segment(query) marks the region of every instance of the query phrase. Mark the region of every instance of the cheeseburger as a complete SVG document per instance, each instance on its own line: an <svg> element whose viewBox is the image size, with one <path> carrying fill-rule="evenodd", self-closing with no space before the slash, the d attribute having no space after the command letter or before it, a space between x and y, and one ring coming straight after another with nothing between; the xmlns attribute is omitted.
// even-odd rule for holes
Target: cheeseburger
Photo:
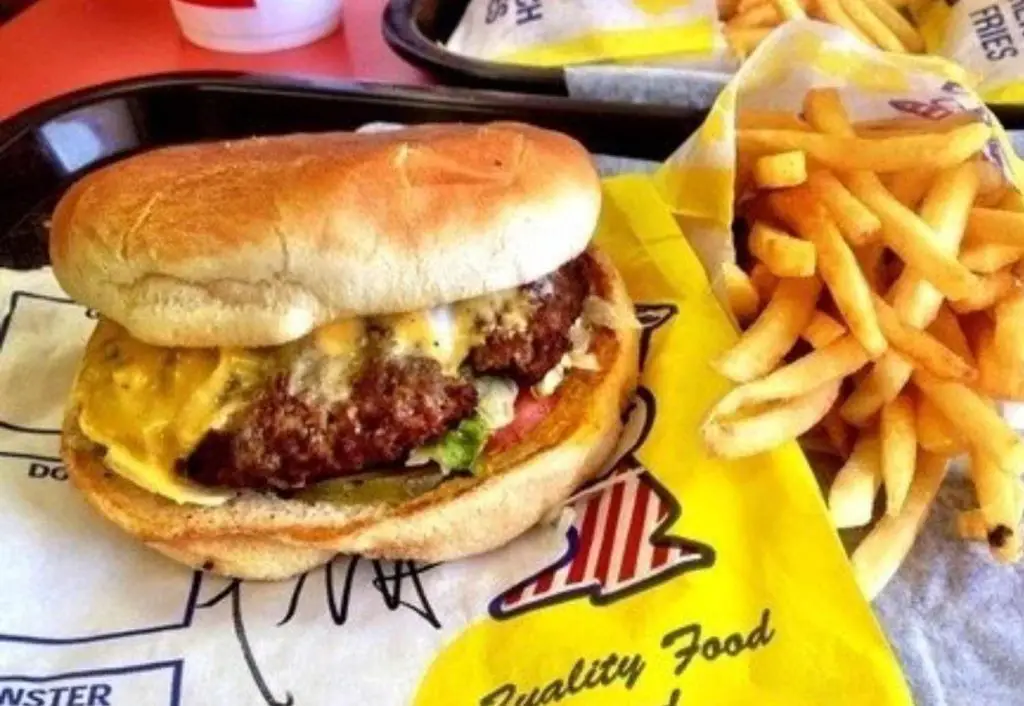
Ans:
<svg viewBox="0 0 1024 706"><path fill-rule="evenodd" d="M384 558L442 561L495 548L532 527L602 467L620 431L620 413L637 375L638 330L622 280L605 255L588 245L600 213L600 184L584 148L566 136L517 123L482 126L427 126L378 134L306 134L159 149L98 170L72 186L54 212L50 248L54 273L67 293L101 315L79 369L66 416L62 449L71 479L100 513L148 545L188 565L238 577L278 580L324 563L340 551Z"/></svg>

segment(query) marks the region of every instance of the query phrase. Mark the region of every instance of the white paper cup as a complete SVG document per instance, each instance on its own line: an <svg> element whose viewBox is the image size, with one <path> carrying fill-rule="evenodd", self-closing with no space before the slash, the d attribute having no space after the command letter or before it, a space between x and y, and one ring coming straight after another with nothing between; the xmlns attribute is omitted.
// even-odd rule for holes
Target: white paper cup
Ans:
<svg viewBox="0 0 1024 706"><path fill-rule="evenodd" d="M276 51L308 44L329 34L337 28L341 20L342 0L171 0L172 9L185 37L201 47L219 51L242 53L256 53Z"/></svg>

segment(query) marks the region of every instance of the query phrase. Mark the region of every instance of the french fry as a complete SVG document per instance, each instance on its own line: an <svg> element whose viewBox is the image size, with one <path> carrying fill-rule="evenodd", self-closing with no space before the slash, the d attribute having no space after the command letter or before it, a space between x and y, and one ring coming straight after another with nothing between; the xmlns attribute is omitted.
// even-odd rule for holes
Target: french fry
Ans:
<svg viewBox="0 0 1024 706"><path fill-rule="evenodd" d="M749 277L735 263L727 262L721 266L721 275L728 304L733 316L740 322L746 322L756 317L760 307L760 297Z"/></svg>
<svg viewBox="0 0 1024 706"><path fill-rule="evenodd" d="M736 12L740 3L736 0L716 0L716 3L719 19L726 19Z"/></svg>
<svg viewBox="0 0 1024 706"><path fill-rule="evenodd" d="M1011 189L1004 196L1002 200L998 205L998 209L1020 213L1024 213L1024 195L1015 189Z"/></svg>
<svg viewBox="0 0 1024 706"><path fill-rule="evenodd" d="M774 4L785 21L807 19L807 14L796 0L773 0Z"/></svg>
<svg viewBox="0 0 1024 706"><path fill-rule="evenodd" d="M940 246L933 229L921 218L894 198L884 187L875 175L869 172L851 172L845 176L844 182L851 192L879 217L882 224L881 234L884 241L910 267L922 273L927 273L927 280L943 294L954 300L967 298L979 283L978 277L960 263L955 256Z"/></svg>
<svg viewBox="0 0 1024 706"><path fill-rule="evenodd" d="M897 516L886 515L881 519L851 555L851 564L858 583L864 595L871 601L876 597L896 572L909 551L925 520L947 470L948 458L926 452L921 452L918 457L916 472L902 509Z"/></svg>
<svg viewBox="0 0 1024 706"><path fill-rule="evenodd" d="M979 508L961 511L957 513L955 528L957 536L964 540L986 542L988 541L988 530L984 516Z"/></svg>
<svg viewBox="0 0 1024 706"><path fill-rule="evenodd" d="M1004 400L1024 400L1024 317L1024 293L1018 292L999 302L993 310L993 322L983 320L975 333L975 342L979 373L978 388L986 394Z"/></svg>
<svg viewBox="0 0 1024 706"><path fill-rule="evenodd" d="M879 356L888 345L879 327L871 300L871 292L859 268L855 257L825 209L805 187L772 192L768 198L772 209L800 236L814 244L817 254L818 269L852 334L859 340L871 357Z"/></svg>
<svg viewBox="0 0 1024 706"><path fill-rule="evenodd" d="M869 286L874 291L882 291L886 288L882 280L886 279L883 266L883 257L885 253L885 244L879 241L875 241L854 249L855 256Z"/></svg>
<svg viewBox="0 0 1024 706"><path fill-rule="evenodd" d="M806 277L814 274L816 267L816 253L813 243L795 238L763 222L756 222L751 230L748 240L748 246L752 254L767 267L772 274L778 277Z"/></svg>
<svg viewBox="0 0 1024 706"><path fill-rule="evenodd" d="M893 173L889 178L887 186L892 196L910 209L915 209L928 192L936 176L935 169L913 168Z"/></svg>
<svg viewBox="0 0 1024 706"><path fill-rule="evenodd" d="M906 48L892 30L876 16L872 12L862 0L841 0L841 5L849 16L860 28L866 34L870 37L873 43L883 50L895 53L906 53Z"/></svg>
<svg viewBox="0 0 1024 706"><path fill-rule="evenodd" d="M947 348L965 361L972 367L977 367L973 352L956 316L946 305L942 305L932 323L926 329Z"/></svg>
<svg viewBox="0 0 1024 706"><path fill-rule="evenodd" d="M863 0L866 6L898 39L903 46L911 53L923 53L925 49L925 43L922 35L907 19L886 0Z"/></svg>
<svg viewBox="0 0 1024 706"><path fill-rule="evenodd" d="M830 447L829 451L833 452L842 458L847 459L852 449L853 436L851 428L842 420L838 413L838 404L834 402L819 424L825 435ZM813 348L818 349L824 348L846 334L846 329L834 319L821 311L816 311L802 336Z"/></svg>
<svg viewBox="0 0 1024 706"><path fill-rule="evenodd" d="M971 210L967 222L966 238L974 242L999 243L1024 247L1024 213L996 209L975 207Z"/></svg>
<svg viewBox="0 0 1024 706"><path fill-rule="evenodd" d="M1020 532L1020 500L1018 492L1019 482L1018 477L1005 472L982 450L974 448L971 454L970 473L981 512L987 528L987 541L994 557L1002 563L1012 563L1021 559L1022 547Z"/></svg>
<svg viewBox="0 0 1024 706"><path fill-rule="evenodd" d="M798 150L806 152L809 157L825 166L839 171L868 170L880 173L889 173L911 168L942 169L960 164L982 147L991 136L991 127L978 123L973 123L943 134L925 134L873 139L818 134L796 130L742 129L737 131L738 150L759 154L770 154Z"/></svg>
<svg viewBox="0 0 1024 706"><path fill-rule="evenodd" d="M728 19L737 14L745 12L755 6L770 3L770 0L717 0L720 11L720 17L723 19ZM721 12L723 3L732 3L731 11L725 13Z"/></svg>
<svg viewBox="0 0 1024 706"><path fill-rule="evenodd" d="M701 434L705 445L714 456L732 458L749 456L769 450L784 442L794 439L805 433L825 415L838 396L840 384L833 382L821 386L812 392L797 398L783 401L749 417L719 419L709 416L701 426Z"/></svg>
<svg viewBox="0 0 1024 706"><path fill-rule="evenodd" d="M757 291L762 302L766 302L770 300L778 283L778 278L772 274L764 263L758 262L753 265L750 275L750 280L752 284Z"/></svg>
<svg viewBox="0 0 1024 706"><path fill-rule="evenodd" d="M976 207L987 208L996 208L1003 200L1006 194L1010 192L1012 188L1005 184L1003 184L986 193L980 193L975 203Z"/></svg>
<svg viewBox="0 0 1024 706"><path fill-rule="evenodd" d="M916 462L917 444L914 405L907 395L900 395L883 407L880 420L881 456L882 477L886 492L886 514L897 515L903 506L913 477Z"/></svg>
<svg viewBox="0 0 1024 706"><path fill-rule="evenodd" d="M880 296L873 294L873 300L881 328L892 347L922 369L927 370L937 377L950 380L969 381L977 377L977 370L961 357L944 345L928 332L908 326L900 320L894 309Z"/></svg>
<svg viewBox="0 0 1024 706"><path fill-rule="evenodd" d="M865 43L870 45L874 43L860 28L847 13L843 8L840 0L818 0L818 10L822 18L833 24L843 28Z"/></svg>
<svg viewBox="0 0 1024 706"><path fill-rule="evenodd" d="M938 119L924 118L917 116L905 116L868 120L856 122L853 126L856 134L869 137L888 136L904 134L943 133L955 128L977 121L977 117L969 112L962 112L948 115Z"/></svg>
<svg viewBox="0 0 1024 706"><path fill-rule="evenodd" d="M733 15L745 13L757 5L771 4L771 0L739 0L735 4L734 10L723 17L725 19L731 18Z"/></svg>
<svg viewBox="0 0 1024 706"><path fill-rule="evenodd" d="M796 398L810 393L820 386L834 381L839 382L868 362L867 354L857 340L851 335L847 335L804 356L794 362L779 368L760 379L738 386L725 395L712 409L711 417L724 418L746 407L752 407L764 402Z"/></svg>
<svg viewBox="0 0 1024 706"><path fill-rule="evenodd" d="M967 218L978 189L978 174L971 164L967 163L941 172L931 180L931 185L920 211L922 220L932 229L936 243L946 252L953 254L957 252L964 237ZM940 293L921 272L910 270L901 277L894 300L894 305L900 315L913 325L923 327L935 316L942 299Z"/></svg>
<svg viewBox="0 0 1024 706"><path fill-rule="evenodd" d="M761 188L781 188L795 186L804 183L807 179L806 156L802 151L791 151L778 154L768 155L758 158L754 164L753 171L755 181Z"/></svg>
<svg viewBox="0 0 1024 706"><path fill-rule="evenodd" d="M760 43L771 33L773 27L739 28L726 25L723 32L729 44L735 52L741 59L746 57L755 50Z"/></svg>
<svg viewBox="0 0 1024 706"><path fill-rule="evenodd" d="M989 274L1008 266L1020 260L1024 255L1024 247L999 243L972 241L964 244L959 256L960 263L975 273L984 274Z"/></svg>
<svg viewBox="0 0 1024 706"><path fill-rule="evenodd" d="M815 197L822 202L835 220L841 232L852 246L861 246L875 239L881 227L881 223L876 216L851 194L837 177L827 170L815 170L808 177L808 185Z"/></svg>
<svg viewBox="0 0 1024 706"><path fill-rule="evenodd" d="M816 302L822 286L818 277L781 279L766 307L733 347L712 363L713 367L724 376L736 382L746 382L762 376L772 370L796 342L809 321L816 307Z"/></svg>
<svg viewBox="0 0 1024 706"><path fill-rule="evenodd" d="M874 432L864 432L859 437L850 456L837 474L828 493L828 507L834 525L839 529L864 526L871 520L875 496L881 483L881 443L878 434Z"/></svg>
<svg viewBox="0 0 1024 706"><path fill-rule="evenodd" d="M838 90L834 88L815 88L808 91L805 95L803 103L803 112L805 119L815 130L828 135L845 138L852 137L856 134L847 116Z"/></svg>
<svg viewBox="0 0 1024 706"><path fill-rule="evenodd" d="M916 406L916 434L918 442L922 448L929 452L946 456L953 456L968 450L967 442L952 423L944 417L928 398L922 397Z"/></svg>
<svg viewBox="0 0 1024 706"><path fill-rule="evenodd" d="M1003 299L997 304L993 312L994 326L994 334L993 343L1002 360L1007 366L1016 370L1018 376L1024 376L1024 294L1018 291L1011 296Z"/></svg>
<svg viewBox="0 0 1024 706"><path fill-rule="evenodd" d="M1015 433L999 415L989 402L969 387L960 383L940 380L924 370L915 370L912 381L947 419L955 419L960 431L972 446L982 453L988 454L1003 472L1019 475L1024 469L1024 446Z"/></svg>
<svg viewBox="0 0 1024 706"><path fill-rule="evenodd" d="M1006 188L1006 181L1002 169L990 160L984 158L980 155L976 155L971 161L979 177L979 188L976 206L983 201L992 206L998 205L1008 192Z"/></svg>
<svg viewBox="0 0 1024 706"><path fill-rule="evenodd" d="M741 13L737 13L726 23L726 27L737 29L768 28L775 27L780 23L782 18L774 4L770 2L752 6Z"/></svg>
<svg viewBox="0 0 1024 706"><path fill-rule="evenodd" d="M824 348L848 333L847 329L832 317L820 311L815 311L807 325L800 336L816 349Z"/></svg>
<svg viewBox="0 0 1024 706"><path fill-rule="evenodd" d="M1016 370L1007 369L994 344L994 324L983 315L972 336L979 374L978 380L974 386L981 393L994 398L1007 399L1014 399L1016 389L1019 383L1019 376Z"/></svg>
<svg viewBox="0 0 1024 706"><path fill-rule="evenodd" d="M951 253L957 251L964 232L964 225L978 187L978 174L971 164L965 164L939 173L921 208L922 218L932 227L937 244ZM845 401L841 412L845 420L856 426L861 426L904 387L912 372L912 364L899 355L887 354L877 361L870 373ZM943 299L941 293L914 269L906 269L893 287L893 305L902 320L917 328L924 328L935 318Z"/></svg>
<svg viewBox="0 0 1024 706"><path fill-rule="evenodd" d="M788 111L776 111L744 109L737 112L736 129L780 129L804 131L811 131L811 126L798 116ZM768 3L772 0L764 0Z"/></svg>
<svg viewBox="0 0 1024 706"><path fill-rule="evenodd" d="M978 278L979 284L970 295L950 303L951 308L959 315L990 308L1000 300L1010 295L1019 286L1011 268L1006 268Z"/></svg>
<svg viewBox="0 0 1024 706"><path fill-rule="evenodd" d="M928 274L929 279L940 292L953 299L967 297L976 281L974 275L957 261L953 254L934 244L935 235L929 224L899 202L887 191L876 174L861 169L845 175L843 182L852 193L877 216L882 225L881 232L883 239L908 265ZM811 125L838 138L847 138L854 133L835 89L810 90L804 100L805 117Z"/></svg>

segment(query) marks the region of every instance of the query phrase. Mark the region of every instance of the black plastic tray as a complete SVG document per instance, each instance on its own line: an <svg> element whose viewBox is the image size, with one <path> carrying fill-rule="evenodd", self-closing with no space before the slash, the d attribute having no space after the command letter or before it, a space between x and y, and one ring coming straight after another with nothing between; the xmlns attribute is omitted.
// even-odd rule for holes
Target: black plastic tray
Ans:
<svg viewBox="0 0 1024 706"><path fill-rule="evenodd" d="M456 85L543 94L568 95L564 71L560 68L532 68L473 59L448 51L444 47L461 18L469 0L390 0L384 11L382 30L386 42L405 59L429 71L448 83Z"/></svg>
<svg viewBox="0 0 1024 706"><path fill-rule="evenodd" d="M46 222L58 198L75 178L94 167L137 151L170 144L255 135L354 128L372 121L415 123L442 121L480 122L503 119L528 122L572 134L595 153L662 160L698 127L704 115L667 108L606 105L559 98L437 88L421 89L375 84L309 82L243 74L203 73L158 76L99 86L49 101L0 123L0 267L31 268L46 263Z"/></svg>

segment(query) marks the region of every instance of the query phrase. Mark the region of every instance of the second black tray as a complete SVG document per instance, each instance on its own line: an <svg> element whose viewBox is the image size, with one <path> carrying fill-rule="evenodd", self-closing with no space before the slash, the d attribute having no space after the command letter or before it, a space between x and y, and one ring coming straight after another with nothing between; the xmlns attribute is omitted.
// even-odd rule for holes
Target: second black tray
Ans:
<svg viewBox="0 0 1024 706"><path fill-rule="evenodd" d="M382 30L386 42L405 59L429 71L449 84L543 94L568 95L564 71L560 68L526 67L474 59L448 51L444 46L461 19L469 0L390 0L384 11Z"/></svg>

